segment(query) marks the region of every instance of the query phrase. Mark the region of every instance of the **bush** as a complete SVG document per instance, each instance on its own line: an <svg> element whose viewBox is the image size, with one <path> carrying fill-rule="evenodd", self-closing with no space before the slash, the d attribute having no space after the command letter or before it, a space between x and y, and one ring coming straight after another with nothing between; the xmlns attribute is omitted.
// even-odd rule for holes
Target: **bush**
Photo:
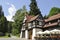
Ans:
<svg viewBox="0 0 60 40"><path fill-rule="evenodd" d="M0 36L5 36L5 33L0 32Z"/></svg>

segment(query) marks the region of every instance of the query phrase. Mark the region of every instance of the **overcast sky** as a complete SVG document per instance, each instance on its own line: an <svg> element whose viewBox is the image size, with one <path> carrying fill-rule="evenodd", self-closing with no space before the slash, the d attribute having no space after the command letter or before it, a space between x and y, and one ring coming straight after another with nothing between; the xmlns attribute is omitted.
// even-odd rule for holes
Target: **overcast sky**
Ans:
<svg viewBox="0 0 60 40"><path fill-rule="evenodd" d="M20 9L21 8L25 5L28 12L30 8L29 9L30 1L31 0L0 0L0 5L2 5L4 13L7 19L7 20L12 21L13 21L12 16L15 14L16 10ZM36 0L38 5L38 7L40 10L42 15L45 16L43 15L48 15L49 12L52 7L56 7L60 8L60 0Z"/></svg>

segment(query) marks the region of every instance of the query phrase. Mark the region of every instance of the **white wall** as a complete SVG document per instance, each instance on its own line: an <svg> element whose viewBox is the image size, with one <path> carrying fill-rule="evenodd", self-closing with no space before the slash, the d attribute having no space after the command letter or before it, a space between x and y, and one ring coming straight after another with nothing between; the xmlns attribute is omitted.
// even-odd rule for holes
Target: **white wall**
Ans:
<svg viewBox="0 0 60 40"><path fill-rule="evenodd" d="M22 38L22 32L21 30L20 38Z"/></svg>
<svg viewBox="0 0 60 40"><path fill-rule="evenodd" d="M33 29L32 33L33 31L32 36L32 40L36 40L35 39L34 37L35 37L37 32L42 31L42 29L37 28L33 28Z"/></svg>
<svg viewBox="0 0 60 40"><path fill-rule="evenodd" d="M34 38L36 35L36 29L34 27L32 34L32 40L36 40Z"/></svg>
<svg viewBox="0 0 60 40"><path fill-rule="evenodd" d="M28 30L26 30L25 33L25 38L28 39Z"/></svg>

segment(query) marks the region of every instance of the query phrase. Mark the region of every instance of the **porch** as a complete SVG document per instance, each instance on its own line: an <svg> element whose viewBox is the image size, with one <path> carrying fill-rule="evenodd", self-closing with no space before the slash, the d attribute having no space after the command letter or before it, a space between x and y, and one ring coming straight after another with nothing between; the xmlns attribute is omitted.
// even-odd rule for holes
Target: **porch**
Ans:
<svg viewBox="0 0 60 40"><path fill-rule="evenodd" d="M43 32L39 31L41 32L37 32L37 35L35 37L36 40L60 40L60 30L56 29L49 31L47 30Z"/></svg>

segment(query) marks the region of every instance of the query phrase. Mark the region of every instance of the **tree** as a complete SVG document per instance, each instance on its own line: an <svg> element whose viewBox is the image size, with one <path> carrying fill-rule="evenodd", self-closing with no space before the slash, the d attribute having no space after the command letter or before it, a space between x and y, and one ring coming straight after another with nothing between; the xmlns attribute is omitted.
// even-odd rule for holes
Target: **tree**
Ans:
<svg viewBox="0 0 60 40"><path fill-rule="evenodd" d="M44 19L47 19L49 17L46 15L45 14Z"/></svg>
<svg viewBox="0 0 60 40"><path fill-rule="evenodd" d="M25 6L23 6L23 8L16 11L16 13L14 17L13 16L14 21L13 25L12 32L14 35L19 34L21 29L23 20L26 12L27 12Z"/></svg>
<svg viewBox="0 0 60 40"><path fill-rule="evenodd" d="M17 35L19 32L15 22L13 22L12 25L12 35Z"/></svg>
<svg viewBox="0 0 60 40"><path fill-rule="evenodd" d="M2 6L0 6L0 19L2 15L3 16L4 16L4 12L2 10Z"/></svg>
<svg viewBox="0 0 60 40"><path fill-rule="evenodd" d="M51 8L51 9L49 13L48 17L50 17L59 13L60 13L60 8L55 7Z"/></svg>
<svg viewBox="0 0 60 40"><path fill-rule="evenodd" d="M5 34L9 37L11 37L12 31L12 27L13 29L12 24L15 23L11 21L7 21L7 32L6 33L8 34Z"/></svg>
<svg viewBox="0 0 60 40"><path fill-rule="evenodd" d="M7 22L6 18L2 16L0 20L0 32L4 32L3 33L7 32Z"/></svg>
<svg viewBox="0 0 60 40"><path fill-rule="evenodd" d="M36 0L31 0L30 8L30 12L29 15L35 15L40 14L41 16L41 13L39 9L38 8Z"/></svg>
<svg viewBox="0 0 60 40"><path fill-rule="evenodd" d="M4 12L2 10L2 6L0 6L0 32L5 33L7 32L7 20L5 16L4 17Z"/></svg>
<svg viewBox="0 0 60 40"><path fill-rule="evenodd" d="M14 22L8 21L8 33L11 33L12 31L12 23Z"/></svg>

